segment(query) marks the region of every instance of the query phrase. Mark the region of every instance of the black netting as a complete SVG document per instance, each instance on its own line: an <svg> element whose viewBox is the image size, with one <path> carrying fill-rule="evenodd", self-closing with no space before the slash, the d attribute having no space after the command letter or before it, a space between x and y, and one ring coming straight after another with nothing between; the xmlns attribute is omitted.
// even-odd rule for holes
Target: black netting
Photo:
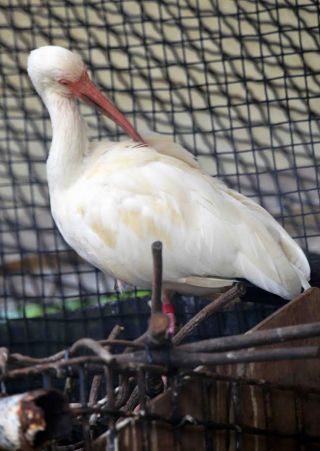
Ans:
<svg viewBox="0 0 320 451"><path fill-rule="evenodd" d="M0 170L0 284L1 322L9 343L13 343L17 326L23 329L22 342L37 340L41 343L54 341L48 325L54 320L62 322L58 343L71 340L69 322L76 316L82 335L91 332L88 310L100 313L96 328L105 329L102 312L117 298L113 282L84 263L69 250L54 226L49 209L45 162L51 138L51 130L47 112L32 87L26 73L26 59L30 50L43 45L54 44L77 50L84 58L96 82L139 129L147 128L172 137L198 156L201 163L211 174L220 176L232 187L255 199L275 216L311 256L318 251L320 240L319 172L320 150L320 87L319 28L320 6L318 1L298 0L259 1L253 0L172 0L66 1L9 0L0 3L0 73L1 77ZM93 139L122 137L120 130L89 108L83 108ZM34 335L35 320L44 325L41 338ZM126 295L139 300L147 294L138 290Z"/></svg>

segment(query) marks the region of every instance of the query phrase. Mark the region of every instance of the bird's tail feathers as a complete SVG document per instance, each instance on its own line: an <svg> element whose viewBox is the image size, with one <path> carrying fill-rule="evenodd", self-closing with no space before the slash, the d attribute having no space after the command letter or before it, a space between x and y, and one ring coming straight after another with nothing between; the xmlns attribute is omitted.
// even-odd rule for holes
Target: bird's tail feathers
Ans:
<svg viewBox="0 0 320 451"><path fill-rule="evenodd" d="M294 268L295 266L296 272L300 280L301 285L304 291L310 288L310 285L308 281L309 279L306 278L306 274L305 273L301 271L302 270L294 265L293 264Z"/></svg>
<svg viewBox="0 0 320 451"><path fill-rule="evenodd" d="M254 219L250 224L249 236L246 242L246 247L240 255L240 260L242 257L242 266L251 265L252 282L267 290L279 295L289 300L301 292L301 286L305 289L309 288L310 272L310 267L307 259L301 248L269 213L256 203L240 194L232 192L233 197L234 197L249 209ZM254 234L256 240L251 240ZM253 241L255 245L251 247Z"/></svg>
<svg viewBox="0 0 320 451"><path fill-rule="evenodd" d="M291 299L296 296L301 292L301 286L305 289L309 287L308 281L310 276L310 271L308 262L303 252L290 236L275 222L274 227L267 227L257 230L251 229L251 233L255 234L255 240L246 240L246 248L238 257L240 266L250 275L249 281L264 289L280 296L286 299Z"/></svg>

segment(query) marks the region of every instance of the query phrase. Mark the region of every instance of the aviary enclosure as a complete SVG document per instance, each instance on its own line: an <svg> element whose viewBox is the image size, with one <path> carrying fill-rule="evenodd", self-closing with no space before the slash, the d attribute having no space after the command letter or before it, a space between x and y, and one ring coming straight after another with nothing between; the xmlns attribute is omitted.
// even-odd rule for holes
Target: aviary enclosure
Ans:
<svg viewBox="0 0 320 451"><path fill-rule="evenodd" d="M222 179L231 187L256 200L276 218L304 249L312 266L312 286L319 286L320 256L320 120L320 6L317 0L229 0L165 0L73 1L1 0L0 5L0 69L1 83L0 112L0 346L12 352L40 359L67 348L83 337L105 340L113 329L115 336L123 326L122 337L132 341L147 329L151 294L137 287L127 287L120 293L114 281L84 262L68 247L55 227L50 212L45 163L51 139L49 115L30 83L26 71L27 55L36 47L52 44L76 50L84 59L96 83L132 121L139 130L152 130L172 138L194 154L209 173ZM296 397L295 384L261 387L249 377L240 383L234 374L216 376L168 373L168 397L151 408L137 430L127 430L126 436L117 437L118 421L146 407L146 400L160 393L155 389L142 388L148 373L153 385L160 388L159 366L166 367L159 356L158 365L132 369L121 367L116 375L100 360L107 357L85 343L100 356L90 362L76 361L75 372L62 372L53 384L50 360L37 363L50 365L32 373L30 366L38 361L23 361L28 371L3 380L2 390L11 394L42 386L47 389L55 385L69 393L68 382L74 381L76 394L70 395L83 421L71 438L49 449L176 449L186 450L197 443L199 449L287 449L299 439L301 447L314 438L313 449L319 449L319 436L308 412L312 404L319 410L316 386ZM251 288L244 298L206 320L188 336L189 341L242 333L250 329L284 304L283 300ZM258 421L241 430L236 427L242 396L262 390L264 398L250 405L253 410L261 402L268 412L269 424ZM90 108L82 107L93 140L123 138L120 129ZM175 301L179 323L183 324L211 300L177 295ZM283 395L288 425L294 416L307 427L298 430L290 426L283 432L269 405L276 393ZM33 397L42 407L53 402L66 426L67 407L60 395L40 392ZM192 399L202 399L195 412L184 394L184 380L195 379ZM122 405L112 390L116 379L127 397ZM107 390L107 404L97 404L99 391ZM108 439L92 445L92 441L106 430L108 424ZM229 393L230 407L222 407L223 393ZM166 403L173 403L174 420L169 419ZM299 415L291 410L292 403L300 406ZM17 362L14 357L8 370L16 370ZM233 410L233 418L226 419L226 409ZM90 379L91 401L86 399ZM320 320L316 314L306 322ZM36 374L35 379L25 378L26 374ZM121 415L114 412L124 404ZM94 385L90 377L101 378ZM65 429L54 423L51 429Z"/></svg>

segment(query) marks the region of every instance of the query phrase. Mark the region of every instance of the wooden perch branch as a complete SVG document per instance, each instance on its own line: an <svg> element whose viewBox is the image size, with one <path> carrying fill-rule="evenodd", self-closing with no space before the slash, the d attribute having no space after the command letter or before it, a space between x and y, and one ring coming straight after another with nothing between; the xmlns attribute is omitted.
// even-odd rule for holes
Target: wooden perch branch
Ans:
<svg viewBox="0 0 320 451"><path fill-rule="evenodd" d="M244 287L241 283L237 283L226 292L222 294L216 299L205 307L199 312L186 324L181 328L173 338L172 341L174 345L179 345L191 332L195 328L202 322L213 314L221 308L225 306L238 297L244 295Z"/></svg>
<svg viewBox="0 0 320 451"><path fill-rule="evenodd" d="M253 332L251 333L211 339L205 340L199 342L181 345L179 349L188 352L195 352L208 351L220 352L224 351L242 349L251 347L268 345L278 343L282 343L291 340L310 338L320 336L320 322L316 323L312 323L285 327Z"/></svg>
<svg viewBox="0 0 320 451"><path fill-rule="evenodd" d="M311 358L320 358L320 346L305 346L303 347L293 347L272 349L255 351L255 350L220 353L185 353L181 351L173 351L171 359L178 367L193 367L201 365L229 364L270 361L306 359Z"/></svg>
<svg viewBox="0 0 320 451"><path fill-rule="evenodd" d="M147 336L148 340L145 340L145 343L152 346L156 345L159 346L165 342L167 337L167 330L169 326L169 319L167 315L158 311L157 313L152 314L149 322L149 326Z"/></svg>
<svg viewBox="0 0 320 451"><path fill-rule="evenodd" d="M99 390L101 385L102 380L102 376L100 375L94 375L91 386L89 398L89 405L93 405L97 402ZM123 330L122 326L116 325L112 330L109 335L108 338L111 340L116 338ZM111 346L108 346L106 350L109 352L111 351Z"/></svg>
<svg viewBox="0 0 320 451"><path fill-rule="evenodd" d="M153 269L152 295L151 302L151 310L152 314L157 313L162 311L162 299L161 301L162 295L162 243L159 241L157 241L152 244Z"/></svg>
<svg viewBox="0 0 320 451"><path fill-rule="evenodd" d="M193 353L180 351L179 349L173 349L169 354L161 350L156 350L152 351L152 361L154 365L169 365L175 368L192 368L201 365L218 365L254 362L299 359L320 358L320 346L305 346L303 347L291 347L257 351L253 350L245 351L231 351L224 353ZM138 351L130 355L126 354L115 356L115 361L119 363L123 363L134 360L136 362L145 363L147 358L145 351Z"/></svg>

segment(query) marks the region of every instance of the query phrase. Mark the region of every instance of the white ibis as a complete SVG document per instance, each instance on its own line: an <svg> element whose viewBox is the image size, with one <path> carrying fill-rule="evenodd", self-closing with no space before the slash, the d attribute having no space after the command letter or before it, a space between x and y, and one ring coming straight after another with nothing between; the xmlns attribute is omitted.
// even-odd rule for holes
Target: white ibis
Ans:
<svg viewBox="0 0 320 451"><path fill-rule="evenodd" d="M246 279L255 285L289 300L309 286L310 268L304 253L296 243L268 212L248 198L234 191L202 170L191 154L179 145L160 135L141 136L127 120L93 84L79 55L61 47L45 46L31 52L28 62L28 72L35 88L47 107L52 121L53 138L47 162L47 169L52 215L65 240L86 260L106 273L124 282L141 287L150 287L152 279L151 243L159 239L164 244L164 289L194 294L215 291L217 287L231 285L236 278ZM97 144L90 144L87 137L86 126L80 113L77 98L94 105L115 122L130 136L130 140L115 142L102 141Z"/></svg>

